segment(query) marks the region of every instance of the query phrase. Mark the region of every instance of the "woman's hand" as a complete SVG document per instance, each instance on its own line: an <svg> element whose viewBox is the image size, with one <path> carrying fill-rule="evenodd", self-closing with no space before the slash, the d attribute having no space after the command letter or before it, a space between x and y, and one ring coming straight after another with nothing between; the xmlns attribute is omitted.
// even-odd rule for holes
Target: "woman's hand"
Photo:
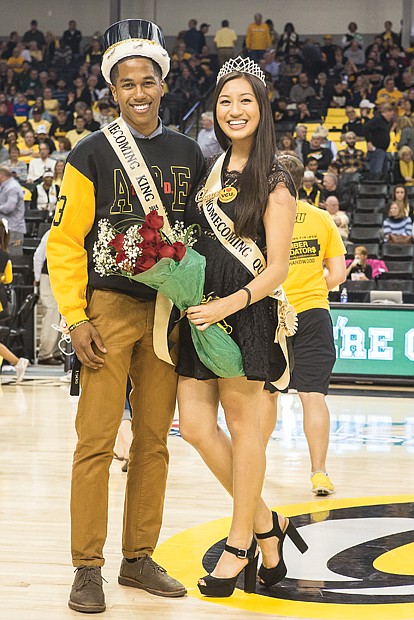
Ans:
<svg viewBox="0 0 414 620"><path fill-rule="evenodd" d="M223 319L240 309L240 304L235 305L233 295L232 296L210 301L206 303L187 308L187 318L196 326L198 330L203 331L213 324L223 320ZM243 290L243 293L246 297L246 293Z"/></svg>

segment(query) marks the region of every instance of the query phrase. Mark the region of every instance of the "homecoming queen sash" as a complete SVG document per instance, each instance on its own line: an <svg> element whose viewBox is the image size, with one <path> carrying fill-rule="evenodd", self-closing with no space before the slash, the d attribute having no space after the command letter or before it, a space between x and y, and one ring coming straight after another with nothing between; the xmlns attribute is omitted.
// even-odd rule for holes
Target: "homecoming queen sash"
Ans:
<svg viewBox="0 0 414 620"><path fill-rule="evenodd" d="M205 216L217 238L227 250L241 262L255 278L266 269L266 261L260 249L252 239L238 237L234 231L234 223L223 211L218 204L219 193L223 190L221 179L221 171L227 153L223 153L216 161L207 179L203 189L196 196L196 201L202 205ZM295 310L288 302L287 298L282 286L278 286L269 296L278 301L278 324L275 334L274 342L279 344L283 353L286 363L285 371L280 378L272 383L277 389L284 389L288 386L290 378L289 352L286 338L294 335L297 327L297 319Z"/></svg>
<svg viewBox="0 0 414 620"><path fill-rule="evenodd" d="M125 121L120 116L102 129L102 130L128 175L137 196L146 215L155 210L164 220L163 229L167 235L171 229L168 216L151 173ZM156 299L153 334L153 341L154 351L158 358L173 365L168 346L168 328L169 318L173 304L168 298L158 292Z"/></svg>

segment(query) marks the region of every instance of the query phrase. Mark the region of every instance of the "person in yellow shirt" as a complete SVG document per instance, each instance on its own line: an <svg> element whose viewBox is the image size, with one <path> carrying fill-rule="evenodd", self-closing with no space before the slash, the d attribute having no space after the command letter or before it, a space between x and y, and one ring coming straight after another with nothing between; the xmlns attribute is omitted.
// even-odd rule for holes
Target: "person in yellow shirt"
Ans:
<svg viewBox="0 0 414 620"><path fill-rule="evenodd" d="M254 15L254 22L248 26L246 34L246 47L248 51L248 56L257 63L259 63L267 49L271 48L271 37L268 25L262 21L262 16L259 12Z"/></svg>
<svg viewBox="0 0 414 620"><path fill-rule="evenodd" d="M234 30L229 27L229 21L224 19L221 23L221 28L216 33L214 41L217 51L219 68L220 67L229 60L234 57L234 51L235 45L237 41L237 35Z"/></svg>
<svg viewBox="0 0 414 620"><path fill-rule="evenodd" d="M384 81L384 87L380 89L377 93L376 102L375 100L376 105L380 105L385 103L396 104L400 102L403 97L403 93L395 87L395 79L391 76L387 76Z"/></svg>
<svg viewBox="0 0 414 620"><path fill-rule="evenodd" d="M85 137L91 134L90 130L85 129L86 122L83 116L77 115L75 122L75 128L67 132L66 137L69 141L73 149L84 137Z"/></svg>
<svg viewBox="0 0 414 620"><path fill-rule="evenodd" d="M304 431L310 451L312 491L317 495L327 495L334 492L334 487L326 471L326 459L329 441L330 416L325 399L328 389L331 374L336 358L331 317L329 313L328 292L346 280L345 247L335 224L329 213L297 199L297 212L292 241L289 271L283 286L289 301L298 313L298 329L292 340L295 363L289 387L297 389L303 408ZM268 441L276 423L277 411L277 391L268 381L264 389L262 427L264 442ZM285 155L278 159L290 174L296 187L300 187L304 171L303 164L295 156Z"/></svg>

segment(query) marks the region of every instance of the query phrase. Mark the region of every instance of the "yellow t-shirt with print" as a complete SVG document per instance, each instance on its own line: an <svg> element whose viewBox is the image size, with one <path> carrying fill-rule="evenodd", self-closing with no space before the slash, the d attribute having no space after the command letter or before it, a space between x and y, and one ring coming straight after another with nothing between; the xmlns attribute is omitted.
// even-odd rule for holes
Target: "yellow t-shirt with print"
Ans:
<svg viewBox="0 0 414 620"><path fill-rule="evenodd" d="M298 199L296 218L293 234L288 275L283 286L289 301L298 313L314 308L322 308L329 309L328 292L323 272L323 262L325 258L332 258L346 254L346 250L338 230L332 218L329 213Z"/></svg>

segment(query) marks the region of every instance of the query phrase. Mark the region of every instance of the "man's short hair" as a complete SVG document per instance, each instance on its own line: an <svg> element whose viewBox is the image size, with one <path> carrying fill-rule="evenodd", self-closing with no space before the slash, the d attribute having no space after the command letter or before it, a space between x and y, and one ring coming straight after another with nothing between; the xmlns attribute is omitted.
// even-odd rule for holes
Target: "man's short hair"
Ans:
<svg viewBox="0 0 414 620"><path fill-rule="evenodd" d="M11 177L12 176L12 172L11 168L3 164L1 164L0 167L0 173L2 173L6 175L7 177Z"/></svg>
<svg viewBox="0 0 414 620"><path fill-rule="evenodd" d="M111 84L115 85L119 75L119 65L120 63L133 58L143 58L151 61L154 68L155 73L160 80L162 80L162 69L155 61L148 57L142 56L137 56L135 55L124 58L115 64L112 68L110 72L110 76Z"/></svg>
<svg viewBox="0 0 414 620"><path fill-rule="evenodd" d="M205 111L207 112L203 112L201 115L202 120L207 120L214 121L214 115L212 111Z"/></svg>
<svg viewBox="0 0 414 620"><path fill-rule="evenodd" d="M302 183L304 175L304 165L298 157L291 155L284 154L278 157L279 162L289 173L291 177L296 190L297 192L300 187Z"/></svg>
<svg viewBox="0 0 414 620"><path fill-rule="evenodd" d="M355 138L355 140L357 136L356 135L353 131L347 131L345 135L345 139L351 138Z"/></svg>

